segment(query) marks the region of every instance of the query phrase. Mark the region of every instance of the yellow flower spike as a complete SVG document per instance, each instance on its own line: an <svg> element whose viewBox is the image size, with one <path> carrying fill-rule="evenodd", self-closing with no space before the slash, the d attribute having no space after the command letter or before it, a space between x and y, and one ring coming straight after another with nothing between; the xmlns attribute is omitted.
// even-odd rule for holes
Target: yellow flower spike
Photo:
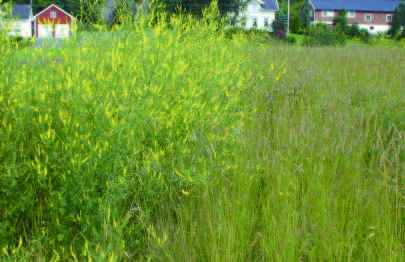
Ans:
<svg viewBox="0 0 405 262"><path fill-rule="evenodd" d="M188 195L190 193L185 191L183 190L182 190L182 192L184 195Z"/></svg>
<svg viewBox="0 0 405 262"><path fill-rule="evenodd" d="M175 172L178 176L183 177L185 176L181 175L175 168Z"/></svg>
<svg viewBox="0 0 405 262"><path fill-rule="evenodd" d="M22 244L22 240L20 235L19 240L19 242L17 248L20 248Z"/></svg>
<svg viewBox="0 0 405 262"><path fill-rule="evenodd" d="M3 247L2 251L8 258L9 256L9 255L5 247L4 249Z"/></svg>

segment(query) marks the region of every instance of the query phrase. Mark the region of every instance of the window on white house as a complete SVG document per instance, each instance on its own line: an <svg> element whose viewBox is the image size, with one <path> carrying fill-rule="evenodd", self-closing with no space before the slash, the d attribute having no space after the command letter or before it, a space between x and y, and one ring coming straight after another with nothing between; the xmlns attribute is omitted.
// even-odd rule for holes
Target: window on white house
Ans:
<svg viewBox="0 0 405 262"><path fill-rule="evenodd" d="M392 20L392 15L386 15L386 20L387 22L391 22Z"/></svg>
<svg viewBox="0 0 405 262"><path fill-rule="evenodd" d="M21 25L19 24L15 24L13 27L14 32L20 32L21 30Z"/></svg>
<svg viewBox="0 0 405 262"><path fill-rule="evenodd" d="M346 16L349 18L354 18L355 16L355 11L348 11Z"/></svg>
<svg viewBox="0 0 405 262"><path fill-rule="evenodd" d="M365 14L365 21L371 21L372 17L371 14L367 14L366 16Z"/></svg>
<svg viewBox="0 0 405 262"><path fill-rule="evenodd" d="M334 11L331 11L325 10L321 12L321 16L324 17L333 17L334 15Z"/></svg>
<svg viewBox="0 0 405 262"><path fill-rule="evenodd" d="M256 4L252 4L251 9L253 11L258 11L259 10L259 6Z"/></svg>
<svg viewBox="0 0 405 262"><path fill-rule="evenodd" d="M50 18L55 19L56 17L56 12L51 12L50 14Z"/></svg>
<svg viewBox="0 0 405 262"><path fill-rule="evenodd" d="M374 30L374 26L372 26L371 25L370 30Z"/></svg>
<svg viewBox="0 0 405 262"><path fill-rule="evenodd" d="M242 18L241 21L241 25L242 27L246 27L246 18Z"/></svg>
<svg viewBox="0 0 405 262"><path fill-rule="evenodd" d="M252 26L256 28L257 26L257 18L253 18L253 21Z"/></svg>
<svg viewBox="0 0 405 262"><path fill-rule="evenodd" d="M264 18L264 26L267 27L269 26L269 19L268 18Z"/></svg>

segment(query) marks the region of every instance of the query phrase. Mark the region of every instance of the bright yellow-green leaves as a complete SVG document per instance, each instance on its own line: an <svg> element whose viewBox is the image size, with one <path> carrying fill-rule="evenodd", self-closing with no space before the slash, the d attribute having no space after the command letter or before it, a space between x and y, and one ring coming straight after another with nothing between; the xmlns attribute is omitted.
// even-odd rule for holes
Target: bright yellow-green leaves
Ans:
<svg viewBox="0 0 405 262"><path fill-rule="evenodd" d="M215 25L192 20L186 25L174 19L170 30L161 24L154 29L129 31L121 30L97 34L83 34L81 39L57 49L40 49L25 52L28 62L1 80L0 102L9 104L5 113L1 112L1 135L8 144L1 144L1 151L10 155L6 162L9 182L14 194L30 194L20 205L36 216L35 221L48 221L44 224L34 225L46 240L45 249L54 250L54 257L79 259L70 244L75 240L85 246L84 257L99 247L88 246L88 240L121 247L124 255L125 240L140 239L137 245L145 240L142 234L151 224L149 217L156 207L179 197L189 198L202 186L208 185L208 177L223 171L235 170L235 165L228 164L228 159L234 157L234 149L245 146L242 136L244 123L255 111L247 100L255 89L257 74L258 66L254 58L245 54L249 44L241 37L229 42L219 33L213 32ZM124 219L127 210L132 210L135 204L144 213L131 216L132 220ZM2 206L13 209L11 196ZM270 85L275 81L262 78L260 83ZM211 166L221 166L225 158L225 167L211 170ZM26 229L21 223L20 233ZM78 231L83 237L77 241Z"/></svg>

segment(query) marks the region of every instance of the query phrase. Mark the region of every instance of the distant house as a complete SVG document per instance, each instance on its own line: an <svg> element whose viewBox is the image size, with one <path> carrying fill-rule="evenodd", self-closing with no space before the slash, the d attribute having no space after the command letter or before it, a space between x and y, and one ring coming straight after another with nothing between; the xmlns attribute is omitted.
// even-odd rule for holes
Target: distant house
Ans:
<svg viewBox="0 0 405 262"><path fill-rule="evenodd" d="M7 6L2 6L1 9L1 19L0 17L1 28L7 31L8 34L14 36L19 36L27 38L32 37L32 20L33 16L32 11L30 5L11 5Z"/></svg>
<svg viewBox="0 0 405 262"><path fill-rule="evenodd" d="M77 19L56 5L53 4L48 7L34 16L34 29L35 37L40 38L67 38L72 37L74 30L74 21Z"/></svg>
<svg viewBox="0 0 405 262"><path fill-rule="evenodd" d="M240 12L236 17L236 26L241 27L248 29L254 28L261 29L265 29L268 31L273 31L272 27L272 23L275 19L275 14L279 9L277 0L250 0L245 7L241 8ZM234 13L228 13L228 17L232 20L235 15Z"/></svg>
<svg viewBox="0 0 405 262"><path fill-rule="evenodd" d="M366 29L371 33L385 32L389 30L390 26L389 24L392 20L395 9L403 1L395 0L309 0L310 7L309 16L312 23L320 23L333 24L333 18L339 14L339 12L343 9L347 10L347 17L349 25L356 23L358 23L360 29ZM301 16L304 16L303 10L304 4L301 8Z"/></svg>

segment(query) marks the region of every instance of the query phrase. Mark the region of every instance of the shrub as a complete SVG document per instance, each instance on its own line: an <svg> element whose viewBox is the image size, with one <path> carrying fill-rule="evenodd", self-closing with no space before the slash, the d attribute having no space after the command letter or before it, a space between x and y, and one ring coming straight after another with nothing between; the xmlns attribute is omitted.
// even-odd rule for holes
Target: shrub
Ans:
<svg viewBox="0 0 405 262"><path fill-rule="evenodd" d="M400 30L402 29L398 30L397 30L395 35L393 36L395 40L400 40L405 39L405 30Z"/></svg>
<svg viewBox="0 0 405 262"><path fill-rule="evenodd" d="M384 43L387 39L387 34L385 33L380 32L376 34L378 35L370 36L368 37L363 40L366 44L374 46L380 44Z"/></svg>
<svg viewBox="0 0 405 262"><path fill-rule="evenodd" d="M231 40L237 35L243 35L243 36L248 38L249 39L252 37L260 38L264 39L269 37L269 33L265 30L261 29L252 29L248 30L244 28L236 27L234 28L229 28L224 30L224 35L225 39Z"/></svg>
<svg viewBox="0 0 405 262"><path fill-rule="evenodd" d="M311 25L306 32L305 36L303 40L303 45L312 46L331 46L338 45L339 43L334 32L331 32L329 26L326 24L320 23L315 25Z"/></svg>
<svg viewBox="0 0 405 262"><path fill-rule="evenodd" d="M346 41L346 36L345 32L344 32L342 27L341 24L338 23L335 28L334 33L336 37L336 39L339 45L344 46Z"/></svg>
<svg viewBox="0 0 405 262"><path fill-rule="evenodd" d="M358 23L355 23L351 25L348 30L348 36L353 37L357 37L361 36L360 33L361 35L360 29L358 25Z"/></svg>
<svg viewBox="0 0 405 262"><path fill-rule="evenodd" d="M274 34L275 37L282 39L286 38L286 33L284 31L280 30L276 30Z"/></svg>
<svg viewBox="0 0 405 262"><path fill-rule="evenodd" d="M232 27L234 28L229 28L224 30L224 35L225 39L231 40L235 37L234 36L239 34L247 36L249 35L249 31L243 28L237 27Z"/></svg>
<svg viewBox="0 0 405 262"><path fill-rule="evenodd" d="M294 44L297 42L295 37L291 36L289 36L285 38L285 40L287 43Z"/></svg>
<svg viewBox="0 0 405 262"><path fill-rule="evenodd" d="M298 30L296 34L303 35L305 33L305 29L302 29Z"/></svg>
<svg viewBox="0 0 405 262"><path fill-rule="evenodd" d="M405 3L400 3L396 9L392 18L392 20L389 24L391 25L391 27L389 31L389 34L393 36L397 39L400 39L405 37L405 35L404 33L398 34L398 31L402 29L400 28L405 25Z"/></svg>
<svg viewBox="0 0 405 262"><path fill-rule="evenodd" d="M333 25L336 26L338 24L340 24L342 29L345 33L346 34L348 34L349 29L347 17L346 16L347 12L344 8L339 14L339 15L333 18Z"/></svg>
<svg viewBox="0 0 405 262"><path fill-rule="evenodd" d="M363 42L367 42L370 38L370 32L369 34L368 30L364 29L361 29L360 32L360 36Z"/></svg>
<svg viewBox="0 0 405 262"><path fill-rule="evenodd" d="M276 17L272 24L273 30L275 31L280 30L285 32L287 29L287 18L283 11L281 10L277 12L276 13Z"/></svg>
<svg viewBox="0 0 405 262"><path fill-rule="evenodd" d="M296 15L293 20L292 22L291 29L292 33L298 33L301 29L302 25L301 23L301 19L299 15Z"/></svg>
<svg viewBox="0 0 405 262"><path fill-rule="evenodd" d="M20 36L9 36L8 39L9 45L10 43L13 48L24 48L30 46L32 43L31 38L24 38Z"/></svg>

